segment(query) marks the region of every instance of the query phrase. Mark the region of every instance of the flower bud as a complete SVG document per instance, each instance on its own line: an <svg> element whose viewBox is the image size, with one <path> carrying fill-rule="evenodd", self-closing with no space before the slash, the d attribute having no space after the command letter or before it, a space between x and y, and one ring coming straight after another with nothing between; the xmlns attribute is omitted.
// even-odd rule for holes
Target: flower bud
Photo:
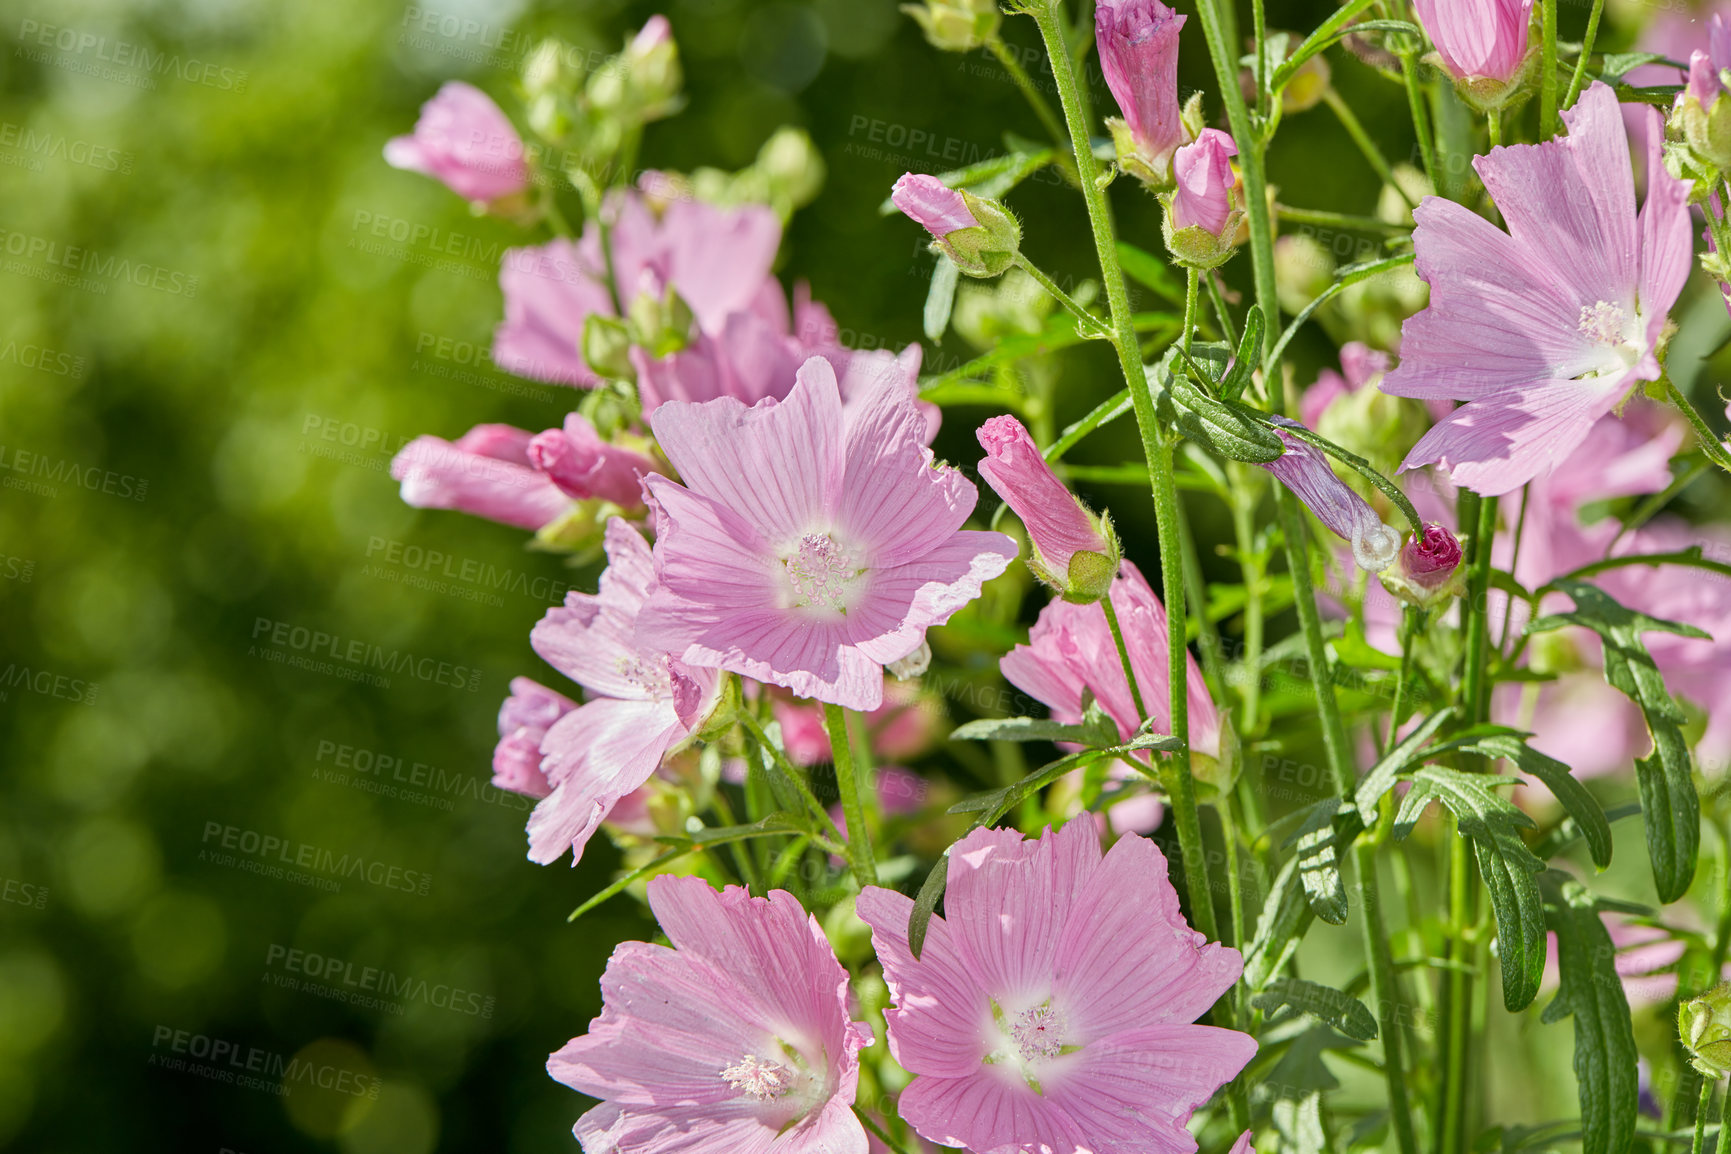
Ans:
<svg viewBox="0 0 1731 1154"><path fill-rule="evenodd" d="M1107 520L1090 513L1053 473L1026 429L1015 417L1004 415L989 419L977 430L977 438L987 454L980 464L980 474L1022 521L1029 535L1031 554L1027 564L1037 578L1059 592L1066 602L1091 603L1106 595L1118 570L1119 546Z"/></svg>
<svg viewBox="0 0 1731 1154"><path fill-rule="evenodd" d="M1683 1002L1679 1008L1678 1028L1682 1043L1689 1052L1692 1064L1704 1077L1715 1080L1726 1077L1731 1071L1731 982L1725 982L1696 997Z"/></svg>
<svg viewBox="0 0 1731 1154"><path fill-rule="evenodd" d="M1725 94L1724 75L1709 53L1698 50L1692 53L1687 85L1675 102L1671 120L1673 130L1683 138L1698 159L1706 165L1717 168L1731 168L1731 100L1721 99Z"/></svg>
<svg viewBox="0 0 1731 1154"><path fill-rule="evenodd" d="M754 166L764 176L771 203L779 207L786 204L788 213L811 202L822 188L826 174L824 161L805 130L788 126L777 130L760 149Z"/></svg>
<svg viewBox="0 0 1731 1154"><path fill-rule="evenodd" d="M892 193L892 204L921 225L934 237L935 246L946 254L967 275L986 278L998 276L1013 265L1018 254L1021 235L1019 223L1002 205L965 191L948 188L934 177L909 173L898 179Z"/></svg>
<svg viewBox="0 0 1731 1154"><path fill-rule="evenodd" d="M541 768L540 744L548 731L563 715L578 707L574 701L526 677L515 677L510 684L511 695L502 703L498 717L499 741L494 752L492 784L497 788L540 800L553 791Z"/></svg>
<svg viewBox="0 0 1731 1154"><path fill-rule="evenodd" d="M584 361L597 374L606 378L629 380L632 374L629 352L632 344L628 325L616 319L599 313L592 313L585 319L581 349Z"/></svg>
<svg viewBox="0 0 1731 1154"><path fill-rule="evenodd" d="M1180 32L1187 18L1157 0L1099 0L1095 11L1096 39L1103 76L1124 117L1107 119L1121 169L1154 188L1171 186L1173 153L1194 134L1186 133L1177 88L1177 67Z"/></svg>
<svg viewBox="0 0 1731 1154"><path fill-rule="evenodd" d="M447 82L423 107L412 135L394 137L385 145L384 157L391 166L432 176L464 198L474 202L489 202L514 196L528 188L529 174L522 142L508 118L487 95L465 82Z"/></svg>
<svg viewBox="0 0 1731 1154"><path fill-rule="evenodd" d="M1516 94L1529 76L1536 53L1528 50L1532 0L1414 0L1418 19L1437 51L1428 59L1450 74L1463 101L1480 113L1500 108Z"/></svg>
<svg viewBox="0 0 1731 1154"><path fill-rule="evenodd" d="M631 343L646 349L651 358L659 358L685 349L692 337L695 317L687 302L669 285L662 286L656 283L658 278L646 272L641 290L627 302L627 319Z"/></svg>
<svg viewBox="0 0 1731 1154"><path fill-rule="evenodd" d="M523 71L523 83L526 96L532 101L544 97L567 99L574 97L582 80L581 58L575 48L555 38L550 37L542 40L525 60Z"/></svg>
<svg viewBox="0 0 1731 1154"><path fill-rule="evenodd" d="M1462 552L1460 543L1453 533L1440 524L1429 524L1421 536L1414 535L1402 546L1394 566L1381 574L1383 586L1397 598L1422 608L1431 608L1462 592L1466 572L1461 566Z"/></svg>
<svg viewBox="0 0 1731 1154"><path fill-rule="evenodd" d="M590 422L580 414L570 413L561 428L544 431L530 441L528 451L530 463L554 482L562 492L577 500L601 498L628 510L642 507L640 477L658 471L655 462L641 452L604 441Z"/></svg>
<svg viewBox="0 0 1731 1154"><path fill-rule="evenodd" d="M1002 19L997 0L925 0L919 4L905 4L900 7L920 25L929 43L941 51L968 52L984 46L994 35Z"/></svg>
<svg viewBox="0 0 1731 1154"><path fill-rule="evenodd" d="M1215 129L1204 129L1195 141L1176 150L1173 160L1174 187L1167 199L1164 233L1167 247L1177 261L1189 268L1212 269L1230 258L1243 209L1235 207L1233 191L1236 180L1229 160L1238 150L1229 134Z"/></svg>
<svg viewBox="0 0 1731 1154"><path fill-rule="evenodd" d="M1277 432L1287 451L1278 459L1262 466L1284 483L1327 527L1350 544L1356 564L1369 572L1379 572L1394 563L1401 545L1400 534L1384 524L1371 506L1335 474L1327 458L1319 449L1280 428ZM1273 417L1275 425L1302 429L1299 423L1283 417Z"/></svg>

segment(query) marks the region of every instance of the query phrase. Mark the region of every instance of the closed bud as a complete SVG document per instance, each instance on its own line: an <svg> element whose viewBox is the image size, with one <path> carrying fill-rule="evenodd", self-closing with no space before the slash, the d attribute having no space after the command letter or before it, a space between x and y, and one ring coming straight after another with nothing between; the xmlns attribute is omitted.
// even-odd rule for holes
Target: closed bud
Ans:
<svg viewBox="0 0 1731 1154"><path fill-rule="evenodd" d="M997 0L924 0L923 4L903 4L900 9L913 18L921 27L929 43L940 50L967 53L983 46L995 35L1001 21L1001 14Z"/></svg>
<svg viewBox="0 0 1731 1154"><path fill-rule="evenodd" d="M1701 163L1714 168L1731 168L1731 100L1725 100L1725 76L1707 53L1697 50L1692 54L1687 86L1677 99L1672 112L1671 125L1673 135L1680 135Z"/></svg>
<svg viewBox="0 0 1731 1154"><path fill-rule="evenodd" d="M789 212L810 203L822 188L826 175L825 163L808 133L803 129L784 127L775 132L759 151L755 166L764 178L771 203L779 207L785 204Z"/></svg>
<svg viewBox="0 0 1731 1154"><path fill-rule="evenodd" d="M1197 134L1200 125L1185 123L1189 107L1181 107L1176 84L1180 32L1187 18L1157 0L1100 0L1095 9L1095 38L1104 78L1123 117L1107 119L1120 168L1155 189L1171 187L1174 151Z"/></svg>
<svg viewBox="0 0 1731 1154"><path fill-rule="evenodd" d="M1415 0L1417 18L1437 51L1428 59L1450 75L1462 100L1477 111L1485 112L1501 108L1519 94L1532 72L1538 46L1529 47L1532 0L1484 0L1468 4L1455 0Z"/></svg>
<svg viewBox="0 0 1731 1154"><path fill-rule="evenodd" d="M909 173L898 179L892 193L892 202L899 210L927 229L934 239L935 246L951 258L961 271L971 276L988 278L1000 275L1016 263L1021 235L1019 223L1001 204L975 196L970 192L948 188L934 177Z"/></svg>
<svg viewBox="0 0 1731 1154"><path fill-rule="evenodd" d="M690 343L695 317L688 305L669 284L658 293L647 291L639 292L627 305L631 342L646 349L651 358L659 358L681 350Z"/></svg>
<svg viewBox="0 0 1731 1154"><path fill-rule="evenodd" d="M1678 1026L1681 1040L1690 1055L1692 1065L1705 1077L1714 1080L1726 1077L1731 1071L1731 982L1727 982L1680 1004Z"/></svg>
<svg viewBox="0 0 1731 1154"><path fill-rule="evenodd" d="M1461 567L1462 549L1454 534L1439 524L1429 524L1422 536L1414 535L1402 546L1394 565L1380 575L1385 588L1398 599L1422 608L1432 608L1461 593L1464 587L1465 570Z"/></svg>
<svg viewBox="0 0 1731 1154"><path fill-rule="evenodd" d="M977 430L977 439L987 454L980 464L980 475L1023 522L1030 540L1029 569L1067 601L1082 604L1096 602L1107 594L1120 565L1119 545L1107 519L1093 515L1057 478L1023 425L1014 417L1006 415L990 419Z"/></svg>
<svg viewBox="0 0 1731 1154"><path fill-rule="evenodd" d="M1164 233L1167 248L1179 263L1189 268L1212 269L1231 257L1243 210L1235 204L1234 188L1236 181L1229 159L1236 154L1236 145L1228 134L1215 129L1204 129L1195 141L1178 149L1173 158L1174 188L1166 198Z"/></svg>
<svg viewBox="0 0 1731 1154"><path fill-rule="evenodd" d="M548 38L541 41L525 61L523 72L524 92L532 101L544 96L567 99L575 95L582 81L582 71L577 62L577 55L572 47L555 38Z"/></svg>
<svg viewBox="0 0 1731 1154"><path fill-rule="evenodd" d="M633 373L628 354L632 343L628 327L622 321L597 313L590 313L585 320L582 342L582 354L587 365L598 375L613 379L630 379Z"/></svg>

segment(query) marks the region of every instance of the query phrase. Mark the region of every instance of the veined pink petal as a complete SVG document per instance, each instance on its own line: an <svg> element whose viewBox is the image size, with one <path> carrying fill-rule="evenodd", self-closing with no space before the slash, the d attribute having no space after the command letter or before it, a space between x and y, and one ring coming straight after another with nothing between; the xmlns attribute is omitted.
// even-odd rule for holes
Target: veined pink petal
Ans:
<svg viewBox="0 0 1731 1154"><path fill-rule="evenodd" d="M933 237L941 240L951 232L979 226L959 192L946 186L934 177L923 174L906 173L896 181L890 197L896 208L927 230Z"/></svg>
<svg viewBox="0 0 1731 1154"><path fill-rule="evenodd" d="M460 442L454 444L432 436L421 436L402 449L391 462L392 477L401 482L403 501L414 507L458 510L533 531L562 515L570 506L570 499L548 479L531 468L466 450Z"/></svg>
<svg viewBox="0 0 1731 1154"><path fill-rule="evenodd" d="M914 901L906 896L880 887L866 887L856 900L856 913L872 927L874 946L882 962L895 1005L885 1011L892 1054L905 1069L945 1077L964 1077L976 1072L991 1049L985 1035L991 1024L990 997L959 954L951 930L942 918L931 919L918 964L914 962L907 940L907 928Z"/></svg>
<svg viewBox="0 0 1731 1154"><path fill-rule="evenodd" d="M592 388L599 380L583 360L582 343L587 318L594 313L608 318L616 315L612 299L606 288L603 271L582 254L578 245L568 239L556 238L539 247L508 250L500 267L500 285L504 299L504 320L496 329L492 357L498 367L525 377Z"/></svg>
<svg viewBox="0 0 1731 1154"><path fill-rule="evenodd" d="M1451 75L1457 79L1488 78L1506 82L1515 77L1527 50L1532 0L1415 0L1416 13Z"/></svg>
<svg viewBox="0 0 1731 1154"><path fill-rule="evenodd" d="M572 711L554 725L542 740L543 771L554 789L535 809L528 822L531 861L549 865L571 850L573 867L580 859L587 841L618 800L643 785L659 766L670 746L687 735L670 702L634 701L600 697Z"/></svg>
<svg viewBox="0 0 1731 1154"><path fill-rule="evenodd" d="M1166 159L1185 139L1176 75L1181 31L1188 18L1156 0L1100 0L1095 9L1096 40L1103 76L1131 131L1152 164Z"/></svg>
<svg viewBox="0 0 1731 1154"><path fill-rule="evenodd" d="M413 135L394 138L385 147L385 159L393 166L434 176L462 197L474 201L490 201L524 190L528 184L528 171L523 144L508 119L495 103L477 88L459 81L450 81L424 105Z"/></svg>

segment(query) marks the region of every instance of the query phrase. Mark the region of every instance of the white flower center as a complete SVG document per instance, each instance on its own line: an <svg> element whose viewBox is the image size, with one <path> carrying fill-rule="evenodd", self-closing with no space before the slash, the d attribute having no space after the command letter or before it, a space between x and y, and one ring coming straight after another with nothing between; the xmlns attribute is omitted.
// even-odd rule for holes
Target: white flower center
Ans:
<svg viewBox="0 0 1731 1154"><path fill-rule="evenodd" d="M792 607L835 611L845 616L854 587L864 570L855 565L844 547L828 534L813 532L801 538L792 554L782 558Z"/></svg>
<svg viewBox="0 0 1731 1154"><path fill-rule="evenodd" d="M997 1028L998 1044L982 1061L987 1064L1003 1066L1013 1070L1037 1093L1043 1093L1040 1079L1052 1061L1081 1049L1067 1039L1068 1024L1063 1014L1052 1006L1051 999L1009 1016L994 1000L992 1007L994 1022Z"/></svg>
<svg viewBox="0 0 1731 1154"><path fill-rule="evenodd" d="M736 1063L720 1071L720 1076L735 1090L759 1102L768 1102L784 1096L795 1086L798 1076L793 1070L776 1062L764 1060L754 1054L746 1054Z"/></svg>
<svg viewBox="0 0 1731 1154"><path fill-rule="evenodd" d="M1620 305L1600 299L1591 306L1582 306L1578 317L1577 330L1594 344L1603 347L1607 352L1605 363L1593 373L1583 375L1606 375L1623 372L1635 365L1647 352L1644 326L1638 313L1632 315Z"/></svg>

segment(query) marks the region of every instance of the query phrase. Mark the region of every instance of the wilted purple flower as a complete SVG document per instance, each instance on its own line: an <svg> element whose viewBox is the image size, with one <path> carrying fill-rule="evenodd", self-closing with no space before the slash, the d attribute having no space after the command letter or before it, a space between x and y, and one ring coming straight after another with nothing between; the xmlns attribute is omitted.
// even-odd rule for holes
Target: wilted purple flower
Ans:
<svg viewBox="0 0 1731 1154"><path fill-rule="evenodd" d="M393 166L438 178L461 197L473 201L491 201L523 191L528 185L528 170L523 145L511 122L490 98L470 84L452 80L424 105L413 134L391 138L384 150L385 159Z"/></svg>
<svg viewBox="0 0 1731 1154"><path fill-rule="evenodd" d="M1395 561L1401 542L1400 534L1386 525L1366 501L1335 474L1326 456L1312 445L1282 429L1277 430L1286 450L1278 460L1262 466L1284 483L1328 528L1350 543L1356 563L1368 572L1379 572ZM1282 416L1272 419L1278 425L1302 428L1298 423Z"/></svg>

